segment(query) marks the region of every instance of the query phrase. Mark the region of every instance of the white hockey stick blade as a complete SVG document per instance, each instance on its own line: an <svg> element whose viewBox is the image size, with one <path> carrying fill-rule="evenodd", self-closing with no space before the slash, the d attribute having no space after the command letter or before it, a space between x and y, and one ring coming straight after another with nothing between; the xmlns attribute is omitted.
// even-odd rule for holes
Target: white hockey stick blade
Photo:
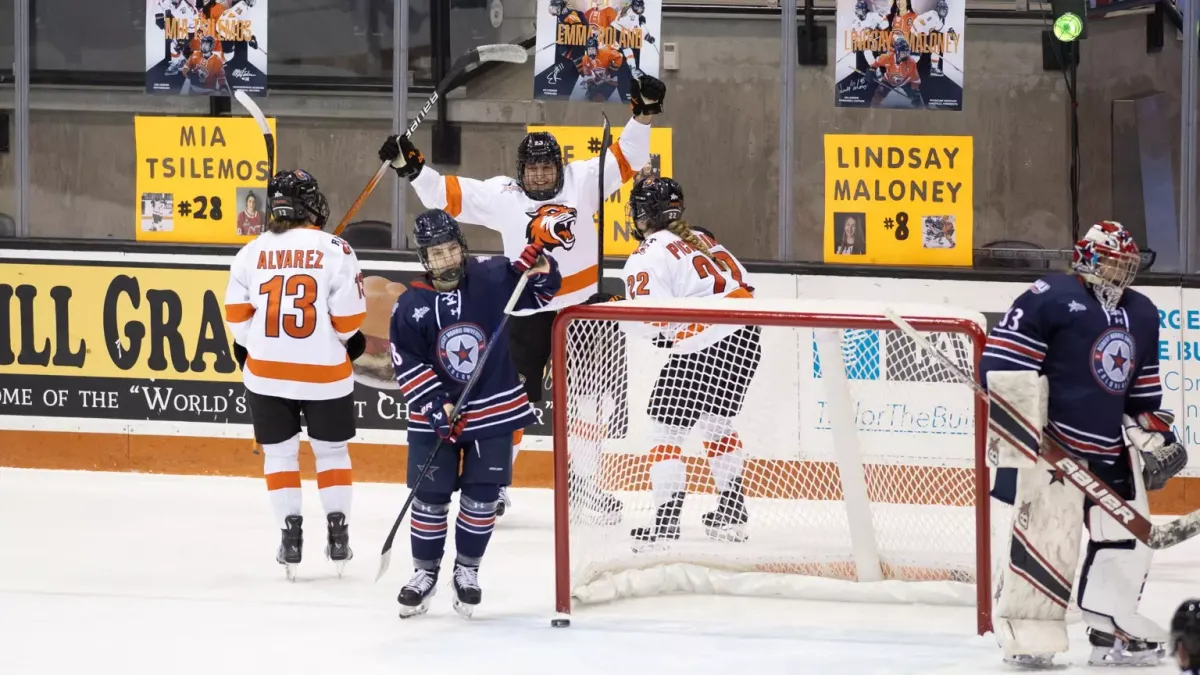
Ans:
<svg viewBox="0 0 1200 675"><path fill-rule="evenodd" d="M476 49L480 62L506 62L518 64L526 63L528 56L526 48L513 44L482 45Z"/></svg>
<svg viewBox="0 0 1200 675"><path fill-rule="evenodd" d="M235 99L248 111L258 125L264 135L272 134L270 128L264 115L261 110L249 95L243 90L236 90L234 94Z"/></svg>

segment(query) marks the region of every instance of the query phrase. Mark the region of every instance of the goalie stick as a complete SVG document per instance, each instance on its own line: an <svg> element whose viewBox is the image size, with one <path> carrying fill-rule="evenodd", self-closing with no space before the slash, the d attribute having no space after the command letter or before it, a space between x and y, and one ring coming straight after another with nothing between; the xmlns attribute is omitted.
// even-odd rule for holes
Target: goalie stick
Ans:
<svg viewBox="0 0 1200 675"><path fill-rule="evenodd" d="M410 138L427 116L436 102L443 96L460 76L479 64L490 62L526 63L527 57L526 48L513 44L481 45L469 51L457 59L405 131L404 136ZM385 161L360 193L333 232L334 236L339 236L388 170L390 163Z"/></svg>
<svg viewBox="0 0 1200 675"><path fill-rule="evenodd" d="M498 336L503 333L513 310L528 281L528 272L520 278L505 307L503 319L493 334L470 377L466 383L448 419L454 420L470 395L492 352ZM439 438L425 463L421 467L408 496L401 509L382 547L380 565L375 581L382 578L389 568L392 548L399 529L429 468L443 445L443 440Z"/></svg>
<svg viewBox="0 0 1200 675"><path fill-rule="evenodd" d="M1200 534L1200 509L1169 522L1155 525L1111 490L1080 462L1075 460L1052 438L1044 435L1041 455L1048 463L1061 471L1086 497L1103 510L1149 548L1158 550L1171 547ZM990 393L970 375L957 366L953 361L930 344L925 337L891 309L885 309L885 316L924 351L934 356L955 378L972 387L975 394L985 400L994 400L1004 403L1000 397Z"/></svg>

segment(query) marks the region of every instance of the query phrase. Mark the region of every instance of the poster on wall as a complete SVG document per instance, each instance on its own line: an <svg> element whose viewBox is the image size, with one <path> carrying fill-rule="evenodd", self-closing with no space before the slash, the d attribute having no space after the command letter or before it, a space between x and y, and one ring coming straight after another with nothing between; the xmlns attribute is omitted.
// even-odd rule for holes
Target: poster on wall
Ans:
<svg viewBox="0 0 1200 675"><path fill-rule="evenodd" d="M625 182L617 193L610 197L605 206L605 231L604 252L606 256L628 256L637 248L638 243L631 233L632 224L628 219L626 206L635 178ZM562 149L564 164L576 161L597 158L601 147L602 127L536 126L527 127L528 132L543 131L552 133ZM652 127L651 132L651 159L647 167L631 167L635 172L652 171L661 176L674 177L672 153L672 130L668 128ZM622 128L612 128L613 142L619 140Z"/></svg>
<svg viewBox="0 0 1200 675"><path fill-rule="evenodd" d="M260 130L252 118L172 117L136 116L135 121L136 169L134 227L138 241L208 244L241 244L260 234L266 219L266 190L269 167ZM275 131L275 118L267 118L271 129Z"/></svg>
<svg viewBox="0 0 1200 675"><path fill-rule="evenodd" d="M264 96L267 88L267 44L268 0L147 0L145 28L146 52L146 93L189 95L212 95L231 96L234 90L243 90L251 95Z"/></svg>
<svg viewBox="0 0 1200 675"><path fill-rule="evenodd" d="M535 67L534 98L597 102L629 102L630 83L642 74L658 77L661 57L660 37L662 0L537 0L537 32L534 63Z"/></svg>
<svg viewBox="0 0 1200 675"><path fill-rule="evenodd" d="M846 264L972 266L973 254L973 136L829 135L825 135L825 211L824 262Z"/></svg>
<svg viewBox="0 0 1200 675"><path fill-rule="evenodd" d="M837 0L837 38L835 48L835 103L836 107L962 110L965 66L964 62L965 0Z"/></svg>

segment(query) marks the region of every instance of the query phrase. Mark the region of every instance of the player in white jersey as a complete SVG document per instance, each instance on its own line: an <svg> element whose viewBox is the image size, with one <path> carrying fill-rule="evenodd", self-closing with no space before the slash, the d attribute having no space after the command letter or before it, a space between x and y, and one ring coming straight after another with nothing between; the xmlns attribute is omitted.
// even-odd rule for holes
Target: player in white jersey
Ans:
<svg viewBox="0 0 1200 675"><path fill-rule="evenodd" d="M873 4L873 0L856 0L854 18L851 22L850 28L853 33L861 33L865 31L877 31L886 30L889 26L887 19L877 11ZM856 52L856 70L865 74L870 70L870 64L875 62L875 55L873 51L865 49Z"/></svg>
<svg viewBox="0 0 1200 675"><path fill-rule="evenodd" d="M953 28L948 28L946 24L949 8L947 0L937 0L935 8L920 15L914 22L912 27L913 33L928 36L935 33L941 35L946 33L953 34ZM940 48L935 52L930 48L922 50L923 54L927 53L930 60L930 74L935 77L943 76L941 61L944 55L944 48Z"/></svg>
<svg viewBox="0 0 1200 675"><path fill-rule="evenodd" d="M516 178L501 176L482 181L458 176L444 176L425 164L423 156L406 135L392 135L379 150L380 160L391 162L399 177L408 178L426 208L444 210L458 221L487 227L501 233L504 256L517 259L528 244L540 243L548 256L555 259L564 280L554 300L541 309L515 312L509 326L512 358L531 403L541 402L544 372L551 353L551 328L558 309L598 299L598 234L593 224L601 197L598 188L599 158L563 163L562 150L552 133L532 132L519 144ZM650 159L650 125L652 116L661 113L666 87L659 79L644 75L631 85L632 116L606 158L604 198L611 196ZM519 450L520 432L514 435L514 461ZM506 491L501 494L501 515L509 502Z"/></svg>
<svg viewBox="0 0 1200 675"><path fill-rule="evenodd" d="M688 487L681 446L694 428L699 427L719 496L718 508L702 516L708 536L719 540L745 541L748 516L742 484L743 448L732 420L741 412L747 388L761 360L760 330L757 326L653 324L652 344L671 353L651 392L647 413L651 419L651 488L657 512L653 525L632 529L631 536L642 546L655 546L680 537L680 516ZM626 261L624 272L629 298L753 298L753 289L746 284L747 269L707 232L695 230L682 219L684 201L682 188L673 179L650 176L635 183L628 205L634 236L643 242Z"/></svg>
<svg viewBox="0 0 1200 675"><path fill-rule="evenodd" d="M655 37L646 31L645 0L630 0L623 8L621 15L614 21L613 26L619 29L626 37L627 46L621 48L621 44L617 45L625 56L625 62L630 64L631 72L634 78L640 77L643 73L640 68L640 60L641 46L635 47L629 41L634 36L640 36L643 43L655 45Z"/></svg>
<svg viewBox="0 0 1200 675"><path fill-rule="evenodd" d="M348 441L355 436L354 382L351 361L362 354L367 343L360 329L366 309L363 279L355 254L346 242L322 231L330 210L316 180L304 170L277 173L269 182L270 218L262 234L239 251L232 266L225 301L226 319L235 341L234 350L242 369L256 440L263 446L266 483L283 539L276 557L292 579L302 556L301 484L298 459L302 414L315 458L320 499L327 516L327 557L337 565L338 573L352 557L348 535L352 482Z"/></svg>

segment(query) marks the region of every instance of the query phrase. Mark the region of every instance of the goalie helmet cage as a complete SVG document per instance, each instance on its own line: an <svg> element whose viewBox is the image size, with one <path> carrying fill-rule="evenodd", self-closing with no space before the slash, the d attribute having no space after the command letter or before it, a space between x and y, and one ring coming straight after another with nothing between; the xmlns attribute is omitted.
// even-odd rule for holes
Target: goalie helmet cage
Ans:
<svg viewBox="0 0 1200 675"><path fill-rule="evenodd" d="M986 404L883 315L884 304L801 300L706 298L620 302L568 307L557 316L552 333L556 586L556 611L569 615L573 601L592 602L676 592L841 600L975 605L979 635L991 631L991 573L990 472L985 462ZM660 393L675 391L677 407L722 396L721 381L737 377L738 358L687 364L720 336L737 351L748 334L743 325L760 331L761 361L746 390L741 413L723 419L705 415L681 442L686 478L686 496L680 522L682 537L659 550L634 552L631 528L652 525L655 511L650 478L653 421L646 410L658 379ZM963 368L974 373L985 342L984 316L944 305L889 305ZM718 541L707 536L701 515L718 507L712 439L736 434L748 516L746 542ZM619 524L603 521L604 490L623 503ZM665 334L687 337L670 346L654 337Z"/></svg>

